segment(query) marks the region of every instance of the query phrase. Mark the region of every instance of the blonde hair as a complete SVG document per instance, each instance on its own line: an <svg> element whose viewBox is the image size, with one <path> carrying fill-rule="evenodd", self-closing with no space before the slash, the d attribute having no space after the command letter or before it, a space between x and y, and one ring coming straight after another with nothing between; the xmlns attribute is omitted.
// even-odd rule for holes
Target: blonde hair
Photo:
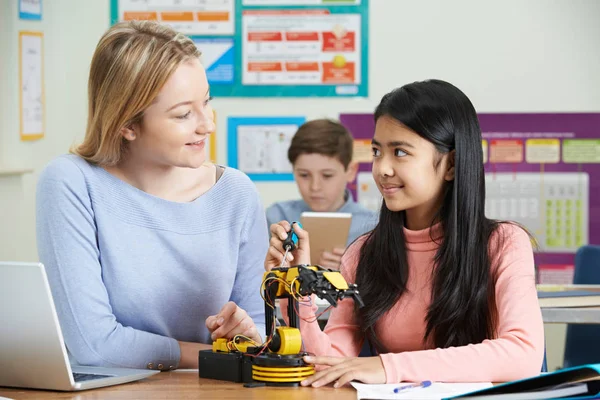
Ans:
<svg viewBox="0 0 600 400"><path fill-rule="evenodd" d="M154 100L165 83L181 63L200 56L200 52L191 39L169 27L153 21L131 21L115 24L100 39L92 59L88 84L88 117L85 137L82 143L71 151L92 163L103 166L113 166L119 162L125 148L125 140L121 134L122 128L140 122L144 111Z"/></svg>

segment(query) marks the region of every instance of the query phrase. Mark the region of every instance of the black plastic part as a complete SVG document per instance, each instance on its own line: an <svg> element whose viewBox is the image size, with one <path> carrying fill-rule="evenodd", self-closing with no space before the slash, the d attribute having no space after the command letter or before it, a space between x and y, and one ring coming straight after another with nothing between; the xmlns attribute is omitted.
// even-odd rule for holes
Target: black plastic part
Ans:
<svg viewBox="0 0 600 400"><path fill-rule="evenodd" d="M253 364L257 366L270 367L296 367L311 366L302 360L308 353L303 352L293 355L281 355L269 353L258 356L253 358ZM299 382L266 382L266 386L293 387L301 386Z"/></svg>
<svg viewBox="0 0 600 400"><path fill-rule="evenodd" d="M288 326L294 328L299 328L300 324L300 321L299 316L297 312L298 306L298 302L293 296L289 296L288 299Z"/></svg>
<svg viewBox="0 0 600 400"><path fill-rule="evenodd" d="M252 365L267 367L295 367L310 366L302 359L309 353L301 353L294 355L281 355L268 353L255 356L237 352L228 353L220 352L214 352L211 350L203 350L199 352L199 378L213 379L241 383L245 383L245 387L273 386L292 387L300 386L299 382L267 382L255 381L252 377ZM248 348L255 351L255 348Z"/></svg>
<svg viewBox="0 0 600 400"><path fill-rule="evenodd" d="M252 383L247 383L243 385L244 387L249 388L262 387L266 386L266 383L264 382L250 382Z"/></svg>
<svg viewBox="0 0 600 400"><path fill-rule="evenodd" d="M264 295L265 299L269 299L271 300L270 304L268 301L264 301L265 319L265 333L267 338L271 336L274 324L273 323L275 318L276 318L274 309L275 305L275 301L277 290L277 285L265 285L264 291ZM278 276L276 274L271 272L265 278L275 278Z"/></svg>
<svg viewBox="0 0 600 400"><path fill-rule="evenodd" d="M231 353L217 352L210 350L199 351L199 378L215 379L239 383L243 382L246 383L254 382L252 378L252 362L251 357L246 356L242 353L235 352Z"/></svg>
<svg viewBox="0 0 600 400"><path fill-rule="evenodd" d="M281 338L279 334L278 334L276 330L273 334L271 341L268 346L268 349L272 352L276 352L280 349L281 345Z"/></svg>
<svg viewBox="0 0 600 400"><path fill-rule="evenodd" d="M300 383L298 382L266 382L266 386L277 387L296 387L300 386Z"/></svg>
<svg viewBox="0 0 600 400"><path fill-rule="evenodd" d="M253 378L252 377L252 373L253 357L245 355L242 358L242 373L241 371L242 378L242 382L247 383L254 382Z"/></svg>
<svg viewBox="0 0 600 400"><path fill-rule="evenodd" d="M268 353L257 356L253 358L253 364L258 366L269 367L297 367L310 366L303 359L304 356L308 355L308 353L300 353L293 355L283 355Z"/></svg>
<svg viewBox="0 0 600 400"><path fill-rule="evenodd" d="M296 245L298 242L298 238L294 231L293 226L294 222L293 221L292 226L292 227L286 238L283 242L282 246L283 246L284 250L290 251L294 251L296 249Z"/></svg>

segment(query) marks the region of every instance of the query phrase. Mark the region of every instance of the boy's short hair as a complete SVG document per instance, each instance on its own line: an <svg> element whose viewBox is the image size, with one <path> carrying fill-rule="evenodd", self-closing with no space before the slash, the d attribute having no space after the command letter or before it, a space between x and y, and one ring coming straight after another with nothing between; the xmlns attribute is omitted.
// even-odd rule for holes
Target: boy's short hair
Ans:
<svg viewBox="0 0 600 400"><path fill-rule="evenodd" d="M352 160L353 150L353 139L349 131L339 122L327 119L316 119L305 123L299 127L291 142L288 152L288 159L293 165L301 154L314 154L314 153L337 158L343 165L346 170Z"/></svg>

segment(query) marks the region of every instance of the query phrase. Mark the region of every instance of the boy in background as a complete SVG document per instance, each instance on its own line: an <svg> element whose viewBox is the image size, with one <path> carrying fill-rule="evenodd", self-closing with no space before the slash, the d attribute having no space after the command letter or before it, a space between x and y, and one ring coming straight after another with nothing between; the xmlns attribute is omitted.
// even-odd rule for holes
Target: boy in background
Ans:
<svg viewBox="0 0 600 400"><path fill-rule="evenodd" d="M338 212L351 213L352 217L347 246L360 236L374 228L378 220L376 213L356 203L346 185L356 178L358 165L352 162L353 138L345 127L337 122L326 119L316 119L301 125L293 138L288 153L288 158L293 166L293 171L302 199L275 203L266 210L268 225L284 220L290 221L300 221L301 214L306 211L321 212ZM330 252L323 252L319 260L311 260L324 267L339 269L345 248L337 248Z"/></svg>

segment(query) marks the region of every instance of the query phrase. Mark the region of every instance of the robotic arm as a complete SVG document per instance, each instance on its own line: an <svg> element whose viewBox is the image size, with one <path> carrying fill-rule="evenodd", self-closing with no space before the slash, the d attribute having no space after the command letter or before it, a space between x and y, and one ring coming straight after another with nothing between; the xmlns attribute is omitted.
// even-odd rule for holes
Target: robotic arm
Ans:
<svg viewBox="0 0 600 400"><path fill-rule="evenodd" d="M289 328L299 329L298 305L300 298L314 294L318 297L328 301L331 306L336 307L339 301L350 296L360 307L364 306L356 284L348 284L339 271L331 270L315 265L298 265L300 266L275 268L264 274L262 289L264 294L265 306L266 338L273 337L273 341L269 344L269 350L280 353L279 345L282 333L287 330L283 327L278 328L276 332L273 332L275 319L275 298L289 298L288 305ZM301 348L300 344L293 349Z"/></svg>
<svg viewBox="0 0 600 400"><path fill-rule="evenodd" d="M304 362L303 357L308 354L302 351L302 342L299 327L298 307L303 297L313 295L328 301L331 306L336 307L338 302L347 297L353 298L361 308L363 303L356 285L347 283L339 271L331 270L315 265L297 265L299 266L274 268L264 274L261 290L265 304L266 340L263 344L254 343L250 339L236 336L232 340L218 339L213 343L213 349L199 352L199 377L248 383L258 382L268 385L297 385L302 380L314 373L314 367ZM278 299L288 299L289 326L276 326L276 301Z"/></svg>

